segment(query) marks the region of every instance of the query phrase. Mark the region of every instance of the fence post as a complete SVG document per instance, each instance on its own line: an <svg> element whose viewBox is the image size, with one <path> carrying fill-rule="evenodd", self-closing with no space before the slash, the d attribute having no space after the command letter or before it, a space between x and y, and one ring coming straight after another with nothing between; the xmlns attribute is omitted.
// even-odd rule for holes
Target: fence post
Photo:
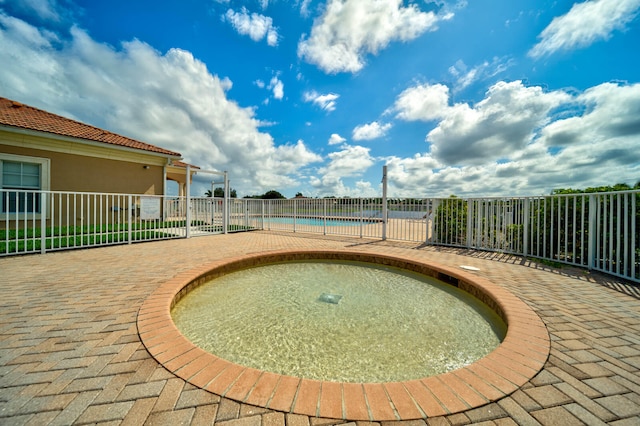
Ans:
<svg viewBox="0 0 640 426"><path fill-rule="evenodd" d="M363 219L364 214L363 207L363 198L361 198L359 199L360 219L360 238L364 237L363 236L363 228L364 224Z"/></svg>
<svg viewBox="0 0 640 426"><path fill-rule="evenodd" d="M128 223L128 244L132 244L132 221L133 209L132 196L130 193L128 196L128 203L127 201L128 209L127 207L128 213L128 219L127 217Z"/></svg>
<svg viewBox="0 0 640 426"><path fill-rule="evenodd" d="M228 172L224 170L224 184L223 217L223 230L224 234L228 234L229 229L230 213L230 194L229 185Z"/></svg>
<svg viewBox="0 0 640 426"><path fill-rule="evenodd" d="M293 230L294 234L296 232L297 220L297 200L295 199L293 199Z"/></svg>
<svg viewBox="0 0 640 426"><path fill-rule="evenodd" d="M41 254L46 254L46 233L47 209L46 194L40 191L41 201L41 212L40 217L41 227L40 225L41 231Z"/></svg>
<svg viewBox="0 0 640 426"><path fill-rule="evenodd" d="M523 243L522 252L524 257L528 257L528 246L530 215L530 200L527 196L524 199L523 235Z"/></svg>
<svg viewBox="0 0 640 426"><path fill-rule="evenodd" d="M271 231L271 227L272 209L272 205L271 200L262 201L267 204L268 209L267 214L268 222L267 230Z"/></svg>
<svg viewBox="0 0 640 426"><path fill-rule="evenodd" d="M326 205L327 201L325 198L323 201L323 235L327 235L327 207Z"/></svg>
<svg viewBox="0 0 640 426"><path fill-rule="evenodd" d="M474 220L473 222L474 211L473 207L474 205L472 199L467 199L467 222L466 243L466 247L471 249L473 238L473 226Z"/></svg>
<svg viewBox="0 0 640 426"><path fill-rule="evenodd" d="M383 187L382 202L382 226L383 224L382 233L382 240L387 240L387 222L388 218L387 201L387 168L386 164L383 168L382 187Z"/></svg>
<svg viewBox="0 0 640 426"><path fill-rule="evenodd" d="M430 243L435 244L438 240L437 236L438 230L435 225L436 220L438 217L438 211L440 203L440 199L432 199L431 218L431 228Z"/></svg>
<svg viewBox="0 0 640 426"><path fill-rule="evenodd" d="M596 197L595 195L589 195L589 219L588 230L589 234L588 241L587 253L588 259L588 269L590 270L594 268L596 259L597 252L596 247L596 238L598 230L597 217L597 211L598 207Z"/></svg>
<svg viewBox="0 0 640 426"><path fill-rule="evenodd" d="M249 228L249 214L250 216L248 200L244 199L246 200L243 200L243 207L245 214L245 221L244 219L245 230Z"/></svg>
<svg viewBox="0 0 640 426"><path fill-rule="evenodd" d="M185 227L185 237L190 239L191 212L191 204L190 185L191 181L190 166L191 165L187 164L186 169L186 207L185 222L186 220Z"/></svg>

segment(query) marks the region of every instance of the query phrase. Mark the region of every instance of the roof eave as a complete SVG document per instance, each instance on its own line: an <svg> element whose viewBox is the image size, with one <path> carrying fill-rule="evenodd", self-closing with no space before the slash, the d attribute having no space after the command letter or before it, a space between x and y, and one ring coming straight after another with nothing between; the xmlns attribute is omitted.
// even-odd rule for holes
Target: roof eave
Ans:
<svg viewBox="0 0 640 426"><path fill-rule="evenodd" d="M121 151L149 155L166 158L169 160L181 160L182 158L181 154L174 152L170 154L129 147L113 144L68 136L61 135L54 133L47 132L23 128L4 124L0 124L0 129L8 132L39 137L45 137L62 141L77 143L81 143L86 145L104 148L108 148Z"/></svg>

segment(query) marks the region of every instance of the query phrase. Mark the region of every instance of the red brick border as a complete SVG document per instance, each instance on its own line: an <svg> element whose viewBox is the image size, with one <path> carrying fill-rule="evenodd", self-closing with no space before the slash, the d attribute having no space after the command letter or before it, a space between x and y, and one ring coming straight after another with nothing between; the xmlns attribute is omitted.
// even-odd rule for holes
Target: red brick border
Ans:
<svg viewBox="0 0 640 426"><path fill-rule="evenodd" d="M384 255L350 251L297 250L293 251L278 251L221 260L178 275L163 284L145 300L138 313L137 324L141 340L151 355L169 371L194 385L224 397L248 404L291 413L339 419L371 421L408 420L456 413L481 406L502 398L518 389L538 373L549 356L550 342L548 331L539 316L526 304L507 290L483 278L455 269L422 261L415 261ZM485 357L470 365L447 373L412 381L362 384L317 381L280 375L234 364L196 347L179 332L171 319L170 308L193 288L213 278L238 269L269 263L305 259L336 259L368 262L403 268L439 278L476 296L497 312L508 326L506 337L499 347Z"/></svg>

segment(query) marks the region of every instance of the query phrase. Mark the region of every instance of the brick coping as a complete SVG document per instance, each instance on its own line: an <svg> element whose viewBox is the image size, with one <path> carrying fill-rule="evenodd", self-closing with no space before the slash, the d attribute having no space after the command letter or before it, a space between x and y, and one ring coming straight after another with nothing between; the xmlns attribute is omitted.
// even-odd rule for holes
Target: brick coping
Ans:
<svg viewBox="0 0 640 426"><path fill-rule="evenodd" d="M423 261L417 261L385 255L343 250L287 250L235 257L219 260L177 275L160 286L143 303L138 313L137 322L139 336L149 353L170 372L192 384L215 394L247 404L290 413L355 421L381 421L410 420L451 414L482 406L511 394L525 384L541 370L549 355L550 341L548 332L542 320L529 306L507 290L484 278L456 269ZM507 325L507 333L502 343L492 352L474 363L453 371L417 380L379 383L347 383L320 381L281 375L238 365L218 357L197 347L184 337L173 323L170 312L175 303L194 288L218 276L240 269L276 262L310 259L336 259L367 262L402 268L435 277L476 296L499 314Z"/></svg>

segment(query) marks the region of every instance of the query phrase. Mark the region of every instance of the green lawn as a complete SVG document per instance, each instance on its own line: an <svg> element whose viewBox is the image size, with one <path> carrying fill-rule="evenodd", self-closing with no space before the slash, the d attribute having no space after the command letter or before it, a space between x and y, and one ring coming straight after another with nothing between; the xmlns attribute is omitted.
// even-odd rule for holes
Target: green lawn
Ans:
<svg viewBox="0 0 640 426"><path fill-rule="evenodd" d="M129 242L129 230L127 224L118 224L114 225L92 226L46 227L44 241L46 250L113 244ZM0 230L0 254L39 252L42 247L42 232L40 228L30 228L18 230ZM160 239L177 238L175 234L165 232L165 228L184 228L186 221L175 221L173 222L138 222L133 224L131 231L131 241L135 242ZM211 226L201 221L192 221L192 226L204 226L209 232L222 232L222 226ZM231 225L228 230L233 231L247 230L243 226Z"/></svg>

